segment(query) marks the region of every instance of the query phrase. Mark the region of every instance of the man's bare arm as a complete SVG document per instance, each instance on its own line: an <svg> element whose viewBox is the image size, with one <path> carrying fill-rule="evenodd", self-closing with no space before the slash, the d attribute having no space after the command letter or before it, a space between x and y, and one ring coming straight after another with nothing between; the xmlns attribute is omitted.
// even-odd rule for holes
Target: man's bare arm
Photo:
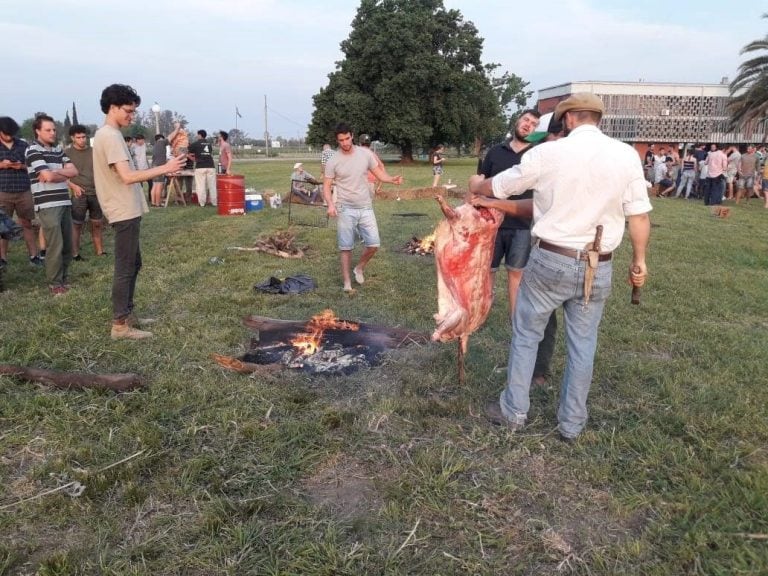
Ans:
<svg viewBox="0 0 768 576"><path fill-rule="evenodd" d="M650 219L648 213L628 216L628 229L633 251L632 261L630 265L630 273L629 280L632 285L640 287L645 283L647 276L647 270L645 258L650 235ZM633 272L634 267L639 268L640 272Z"/></svg>
<svg viewBox="0 0 768 576"><path fill-rule="evenodd" d="M38 177L40 182L60 183L65 182L70 178L78 176L78 169L71 163L67 163L62 168L53 170L49 169L45 169L39 172Z"/></svg>
<svg viewBox="0 0 768 576"><path fill-rule="evenodd" d="M328 215L334 218L337 214L335 206L332 200L332 190L333 178L327 177L323 177L323 194L327 208Z"/></svg>
<svg viewBox="0 0 768 576"><path fill-rule="evenodd" d="M506 200L490 197L478 195L472 195L468 201L474 206L479 206L496 209L501 211L507 215L519 218L528 219L532 219L533 215L533 199L511 200Z"/></svg>
<svg viewBox="0 0 768 576"><path fill-rule="evenodd" d="M494 197L492 186L492 178L486 178L482 175L474 175L470 177L468 185L470 194L489 197Z"/></svg>
<svg viewBox="0 0 768 576"><path fill-rule="evenodd" d="M127 185L150 180L156 177L180 171L186 163L186 154L182 154L172 158L162 165L144 170L132 170L128 161L124 160L116 163L112 165L122 182Z"/></svg>
<svg viewBox="0 0 768 576"><path fill-rule="evenodd" d="M386 171L381 165L377 165L374 169L371 170L378 180L382 182L395 184L398 185L402 184L403 179L401 175L395 176L390 176Z"/></svg>

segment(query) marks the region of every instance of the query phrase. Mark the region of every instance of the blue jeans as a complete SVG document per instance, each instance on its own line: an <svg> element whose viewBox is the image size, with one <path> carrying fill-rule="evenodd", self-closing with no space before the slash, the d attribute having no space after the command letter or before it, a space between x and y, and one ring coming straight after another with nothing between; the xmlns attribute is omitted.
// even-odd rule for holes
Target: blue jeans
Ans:
<svg viewBox="0 0 768 576"><path fill-rule="evenodd" d="M694 181L696 178L696 174L694 170L682 170L682 176L679 182L675 196L676 198L680 196L684 187L686 191L685 196L686 199L689 198Z"/></svg>
<svg viewBox="0 0 768 576"><path fill-rule="evenodd" d="M113 223L115 262L112 290L113 320L124 320L133 310L136 281L142 265L142 261L139 242L141 217Z"/></svg>
<svg viewBox="0 0 768 576"><path fill-rule="evenodd" d="M534 247L524 272L517 299L507 374L507 387L501 392L500 405L503 414L512 421L519 421L526 416L530 406L529 390L536 360L537 350L552 312L562 304L564 312L567 359L561 387L558 417L560 434L567 437L576 437L585 426L587 418L586 402L592 379L594 356L597 344L598 330L605 303L611 291L612 261L600 262L596 271L589 304L584 306L583 288L586 262Z"/></svg>
<svg viewBox="0 0 768 576"><path fill-rule="evenodd" d="M707 178L707 185L705 197L705 205L718 205L722 204L723 196L725 189L725 176L724 175L713 178Z"/></svg>

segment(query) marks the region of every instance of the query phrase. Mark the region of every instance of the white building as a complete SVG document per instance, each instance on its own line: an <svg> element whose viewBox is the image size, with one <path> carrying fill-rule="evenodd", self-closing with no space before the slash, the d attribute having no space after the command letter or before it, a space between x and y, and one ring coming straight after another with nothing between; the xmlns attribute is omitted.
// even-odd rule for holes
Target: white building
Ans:
<svg viewBox="0 0 768 576"><path fill-rule="evenodd" d="M558 102L577 92L589 92L600 96L607 108L600 126L606 134L631 144L662 143L674 144L695 143L761 143L764 139L765 121L756 122L737 132L728 131L729 116L726 106L730 99L730 93L726 77L721 84L684 84L645 82L606 82L596 81L572 82L538 90L538 109L542 114L554 110Z"/></svg>

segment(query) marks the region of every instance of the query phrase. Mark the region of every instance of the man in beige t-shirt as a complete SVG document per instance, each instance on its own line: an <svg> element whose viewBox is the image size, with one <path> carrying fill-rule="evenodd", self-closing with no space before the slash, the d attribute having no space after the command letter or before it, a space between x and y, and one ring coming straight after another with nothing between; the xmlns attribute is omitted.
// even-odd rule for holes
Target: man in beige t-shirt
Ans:
<svg viewBox="0 0 768 576"><path fill-rule="evenodd" d="M103 212L113 228L115 263L112 290L113 318L111 332L111 339L141 339L151 337L151 332L139 330L135 326L138 322L133 312L136 280L142 264L139 242L141 216L149 210L140 184L152 178L180 170L186 161L186 153L172 158L165 164L145 170L137 170L120 129L130 126L141 99L134 89L127 85L113 84L103 90L100 101L102 111L106 114L105 123L95 134L93 145L94 178L98 198Z"/></svg>

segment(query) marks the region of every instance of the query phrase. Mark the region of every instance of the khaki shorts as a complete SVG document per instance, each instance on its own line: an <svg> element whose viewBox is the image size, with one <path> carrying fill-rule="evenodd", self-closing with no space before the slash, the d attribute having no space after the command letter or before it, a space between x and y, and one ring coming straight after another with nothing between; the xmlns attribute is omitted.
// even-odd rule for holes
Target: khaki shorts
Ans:
<svg viewBox="0 0 768 576"><path fill-rule="evenodd" d="M31 189L24 192L14 193L0 192L0 207L11 219L15 213L20 219L30 222L35 219L34 204Z"/></svg>
<svg viewBox="0 0 768 576"><path fill-rule="evenodd" d="M92 194L82 194L81 196L72 198L72 219L75 224L84 224L87 213L92 221L97 222L103 220L103 214L96 193Z"/></svg>

